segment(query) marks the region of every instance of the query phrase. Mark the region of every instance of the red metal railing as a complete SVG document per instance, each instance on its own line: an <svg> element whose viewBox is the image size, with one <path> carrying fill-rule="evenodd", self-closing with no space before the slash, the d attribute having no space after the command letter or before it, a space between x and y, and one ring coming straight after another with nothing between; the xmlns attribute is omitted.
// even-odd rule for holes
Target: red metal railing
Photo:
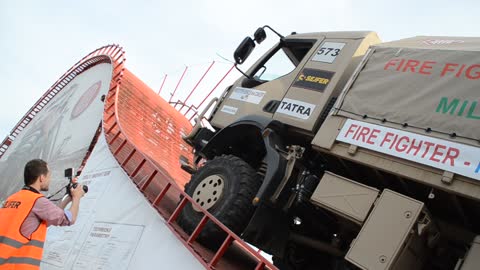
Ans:
<svg viewBox="0 0 480 270"><path fill-rule="evenodd" d="M169 100L169 102L172 100L177 90L185 75L187 70L188 70L188 66L186 66L176 86Z"/></svg>
<svg viewBox="0 0 480 270"><path fill-rule="evenodd" d="M186 117L187 117L192 125L196 123L192 120L198 115L197 109L198 111L201 107L218 87L226 78L230 74L234 67L234 65L231 66L210 91L203 98L197 105L193 104L188 105L187 103L197 89L200 84L204 79L211 69L216 62L212 61L206 70L200 78L196 83L192 90L189 91L187 97L183 100L177 98L177 101L173 101L175 95L179 89L179 86L184 78L186 73L188 69L188 66L186 66L179 79L173 92L174 93L170 93L169 103ZM160 95L165 83L167 77L167 73L163 78L162 83L158 92L157 91L157 95ZM179 109L176 105L180 105ZM205 119L203 117L202 121Z"/></svg>
<svg viewBox="0 0 480 270"><path fill-rule="evenodd" d="M215 62L214 60L209 66L207 69L201 77L194 87L190 92L186 98L183 102L183 104L180 108L179 111L181 111L184 107L189 99L195 91L199 85L211 69Z"/></svg>
<svg viewBox="0 0 480 270"><path fill-rule="evenodd" d="M205 102L225 79L229 75L235 66L233 64L209 92L203 98L197 105L192 104L188 105L187 102L200 83L211 68L215 62L212 62L207 70L196 84L194 88L191 90L186 99L182 101L182 100L178 99L174 102L170 100L170 104L176 109L178 104L181 107L177 110L185 116L189 120L192 125L196 125L195 124L194 118L199 115L198 111ZM204 116L200 121L205 121L208 119ZM183 112L181 111L186 108L186 111ZM163 88L163 82L162 85Z"/></svg>
<svg viewBox="0 0 480 270"><path fill-rule="evenodd" d="M197 106L191 106L184 115L186 116L190 110L192 108L198 110L203 104L218 87L230 73L233 70L234 66L233 64L231 67L217 83L211 90ZM189 118L190 121L194 118L196 114L195 114Z"/></svg>
<svg viewBox="0 0 480 270"><path fill-rule="evenodd" d="M167 78L167 74L165 74L163 79L162 82L162 83L159 90L157 94L160 95L164 85Z"/></svg>

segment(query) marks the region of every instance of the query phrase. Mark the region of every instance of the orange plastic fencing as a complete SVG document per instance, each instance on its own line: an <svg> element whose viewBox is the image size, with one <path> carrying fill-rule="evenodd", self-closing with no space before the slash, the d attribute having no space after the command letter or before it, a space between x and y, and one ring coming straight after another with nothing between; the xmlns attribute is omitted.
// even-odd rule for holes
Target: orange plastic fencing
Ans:
<svg viewBox="0 0 480 270"><path fill-rule="evenodd" d="M191 131L192 127L189 121L180 113L171 106L128 70L124 70L123 77L119 88L117 109L118 117L123 133L127 136L132 144L141 152L147 156L158 165L162 171L183 188L184 184L189 181L190 175L181 169L179 160L181 156L185 156L188 160L192 160L193 156L191 147L182 140L181 136L187 134Z"/></svg>

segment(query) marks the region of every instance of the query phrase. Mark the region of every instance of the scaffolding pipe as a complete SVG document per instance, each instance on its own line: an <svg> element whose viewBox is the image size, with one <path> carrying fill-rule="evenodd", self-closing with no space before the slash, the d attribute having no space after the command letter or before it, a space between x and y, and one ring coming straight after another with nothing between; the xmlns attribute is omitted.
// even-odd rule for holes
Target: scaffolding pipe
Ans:
<svg viewBox="0 0 480 270"><path fill-rule="evenodd" d="M215 86L208 94L200 103L199 105L195 107L195 109L199 109L207 99L216 89L220 84L228 75L233 69L235 66L236 65L232 65L232 66L220 80ZM188 115L186 114L190 111L191 107L190 107L184 115ZM191 121L195 115L195 113L189 120Z"/></svg>
<svg viewBox="0 0 480 270"><path fill-rule="evenodd" d="M168 75L166 73L163 80L163 81L160 88L158 92L158 94L159 96L161 92L165 83L166 79Z"/></svg>
<svg viewBox="0 0 480 270"><path fill-rule="evenodd" d="M196 84L187 97L183 102L183 104L181 108L178 110L181 111L183 109L186 104L186 103L191 96L194 92L198 86L210 70L214 64L216 62L214 61L213 61L205 72L200 79Z"/></svg>
<svg viewBox="0 0 480 270"><path fill-rule="evenodd" d="M173 93L172 93L170 98L169 101L170 103L175 94L181 82L182 81L185 74L188 68L188 66L186 66L184 72L183 72L181 77L178 82L175 88Z"/></svg>

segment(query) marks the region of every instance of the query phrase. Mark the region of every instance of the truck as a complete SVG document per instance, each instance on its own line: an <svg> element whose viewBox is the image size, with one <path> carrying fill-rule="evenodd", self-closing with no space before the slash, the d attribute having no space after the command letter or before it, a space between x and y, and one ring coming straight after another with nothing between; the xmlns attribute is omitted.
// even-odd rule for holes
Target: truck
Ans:
<svg viewBox="0 0 480 270"><path fill-rule="evenodd" d="M470 37L419 36L383 43L374 31L328 32L282 35L267 25L257 29L252 37L246 37L234 52L235 67L243 74L200 113L190 134L182 137L193 147L194 159L190 162L182 160L182 168L192 175L184 190L194 201L247 242L272 255L273 262L280 269L406 269L465 270L480 269L480 109L479 103L480 75L480 39ZM252 51L266 39L266 30L272 31L279 41L245 71L240 68ZM178 223L186 232L191 233L200 221L201 215L197 206L189 204L181 212ZM212 223L207 223L198 239L206 247L217 248L226 236Z"/></svg>

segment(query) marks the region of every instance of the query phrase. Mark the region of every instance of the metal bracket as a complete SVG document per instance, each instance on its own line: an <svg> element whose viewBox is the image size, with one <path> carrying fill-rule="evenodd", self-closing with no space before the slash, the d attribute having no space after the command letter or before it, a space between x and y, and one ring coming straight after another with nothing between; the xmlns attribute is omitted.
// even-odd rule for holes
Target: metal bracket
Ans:
<svg viewBox="0 0 480 270"><path fill-rule="evenodd" d="M452 184L454 175L454 173L448 171L444 171L444 172L441 179L442 183L449 185Z"/></svg>
<svg viewBox="0 0 480 270"><path fill-rule="evenodd" d="M348 149L348 154L353 155L355 155L358 149L358 146L356 145L350 144L349 148Z"/></svg>
<svg viewBox="0 0 480 270"><path fill-rule="evenodd" d="M277 201L287 182L290 177L294 167L296 160L302 158L303 154L304 154L305 148L298 145L290 145L292 146L287 146L286 149L288 150L286 159L287 161L285 172L285 173L280 183L272 197L272 202L276 202Z"/></svg>
<svg viewBox="0 0 480 270"><path fill-rule="evenodd" d="M189 161L185 156L181 155L180 158L181 169L182 169L188 173L192 175L192 174L196 173L197 169L196 166L192 166Z"/></svg>

